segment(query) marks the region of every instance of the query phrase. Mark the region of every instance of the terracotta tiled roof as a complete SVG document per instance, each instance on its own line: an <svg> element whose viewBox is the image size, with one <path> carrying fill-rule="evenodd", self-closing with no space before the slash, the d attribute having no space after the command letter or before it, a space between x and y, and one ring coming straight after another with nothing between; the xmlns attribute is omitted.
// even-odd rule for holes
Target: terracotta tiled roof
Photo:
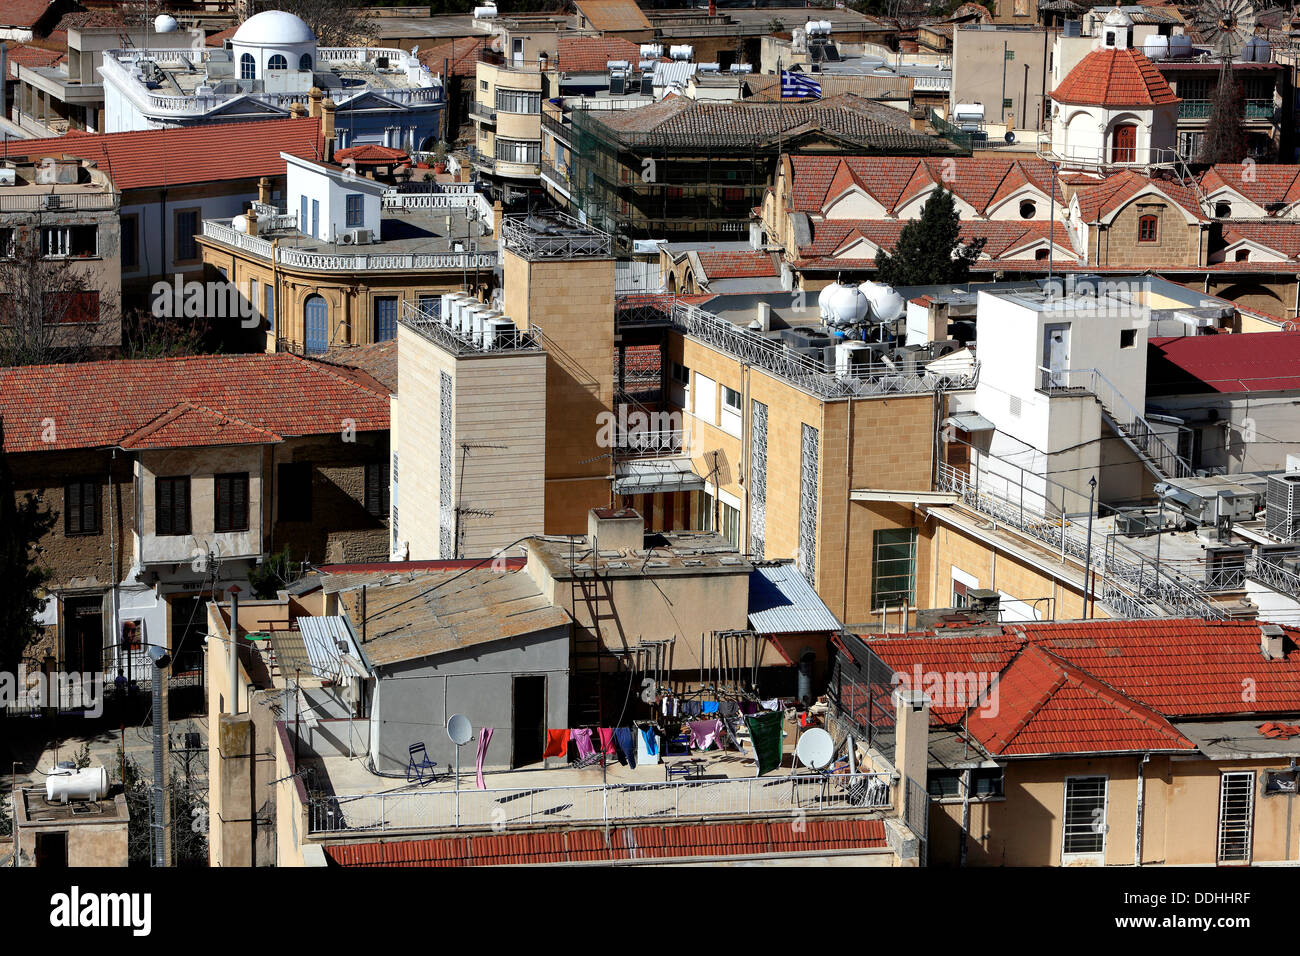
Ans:
<svg viewBox="0 0 1300 956"><path fill-rule="evenodd" d="M215 445L256 444L269 444L283 441L279 435L208 408L184 401L120 440L121 447L133 450Z"/></svg>
<svg viewBox="0 0 1300 956"><path fill-rule="evenodd" d="M410 161L410 156L403 150L375 144L363 144L358 146L346 148L335 152L333 161L338 165L345 165L350 161L354 163L369 165L373 164L386 165Z"/></svg>
<svg viewBox="0 0 1300 956"><path fill-rule="evenodd" d="M828 220L811 224L813 242L798 249L802 265L814 260L843 261L834 259L835 255L848 247L859 237L886 251L894 249L907 220ZM996 261L1014 254L1029 244L1050 238L1062 251L1071 249L1068 232L1064 224L1057 222L1050 229L1047 221L964 220L959 225L959 235L964 243L981 237L986 240L983 253ZM845 268L871 268L874 264L874 256L850 261L862 264ZM1063 256L1057 254L1056 260L1059 264Z"/></svg>
<svg viewBox="0 0 1300 956"><path fill-rule="evenodd" d="M1270 222L1234 222L1229 225L1225 224L1223 234L1228 246L1243 239L1264 246L1286 257L1294 259L1300 256L1300 221L1293 220Z"/></svg>
<svg viewBox="0 0 1300 956"><path fill-rule="evenodd" d="M119 189L152 188L285 174L285 164L279 152L290 151L319 156L321 147L320 120L306 117L242 123L215 123L190 127L47 138L7 142L7 155L30 157L70 155L97 162Z"/></svg>
<svg viewBox="0 0 1300 956"><path fill-rule="evenodd" d="M941 631L895 637L865 637L868 647L906 680L935 681L931 675L978 675L977 685L988 688L997 674L995 712L979 713L985 698L975 702L940 699L931 710L932 723L956 729L969 722L971 736L992 752L1008 756L1187 748L1187 741L1169 725L1170 720L1275 714L1290 715L1300 711L1300 629L1285 628L1284 658L1267 661L1260 652L1260 622L1214 622L1199 620L1159 619L1154 620L1107 620L1003 625L1001 635L952 634ZM1242 694L1243 686L1251 686L1252 694Z"/></svg>
<svg viewBox="0 0 1300 956"><path fill-rule="evenodd" d="M0 8L0 26L25 28L29 29L36 25L50 7L52 0L7 0Z"/></svg>
<svg viewBox="0 0 1300 956"><path fill-rule="evenodd" d="M418 58L432 73L443 74L445 65L447 74L453 76L474 77L480 52L486 49L487 38L483 36L460 38L419 51Z"/></svg>
<svg viewBox="0 0 1300 956"><path fill-rule="evenodd" d="M1095 185L1083 187L1076 193L1080 212L1085 222L1096 222L1120 208L1138 193L1149 186L1153 187L1198 219L1204 220L1205 216L1194 189L1177 182L1156 177L1147 177L1131 169L1109 175Z"/></svg>
<svg viewBox="0 0 1300 956"><path fill-rule="evenodd" d="M796 211L819 212L846 189L855 184L891 212L924 189L938 184L950 190L982 214L992 205L1010 195L1024 184L1032 185L1045 196L1050 196L1052 179L1050 163L1036 159L928 158L803 155L792 157L791 207ZM1058 185L1057 202L1063 205L1066 198Z"/></svg>
<svg viewBox="0 0 1300 956"><path fill-rule="evenodd" d="M329 844L325 850L331 864L342 866L423 866L446 867L627 860L715 856L736 857L778 852L807 852L877 848L886 847L884 826L881 820L807 820L798 829L784 822L632 826L611 828L607 842L604 831L587 829L564 829L510 834L401 841Z"/></svg>
<svg viewBox="0 0 1300 956"><path fill-rule="evenodd" d="M1279 203L1287 206L1300 201L1300 165L1263 164L1218 164L1204 171L1199 180L1202 191L1207 194L1225 186L1267 210L1270 205Z"/></svg>
<svg viewBox="0 0 1300 956"><path fill-rule="evenodd" d="M558 40L556 68L564 72L605 72L609 61L628 61L634 68L641 61L639 44L617 37L574 37L561 35Z"/></svg>
<svg viewBox="0 0 1300 956"><path fill-rule="evenodd" d="M65 59L65 54L58 51L32 45L19 43L8 47L6 54L8 62L30 68L52 67Z"/></svg>
<svg viewBox="0 0 1300 956"><path fill-rule="evenodd" d="M1181 102L1158 69L1141 51L1130 48L1095 50L1084 57L1049 95L1055 102L1082 105L1096 105L1110 107L1145 107Z"/></svg>
<svg viewBox="0 0 1300 956"><path fill-rule="evenodd" d="M237 24L207 36L205 42L207 46L221 48L224 44L225 40L233 38L238 29L241 24Z"/></svg>
<svg viewBox="0 0 1300 956"><path fill-rule="evenodd" d="M361 384L386 389L393 394L397 394L397 339L390 339L385 341L361 345L338 346L330 349L324 356L316 359L355 372L359 372L369 377L370 381L361 380Z"/></svg>
<svg viewBox="0 0 1300 956"><path fill-rule="evenodd" d="M770 277L780 275L772 254L755 251L698 251L697 255L705 276L710 279L745 278Z"/></svg>
<svg viewBox="0 0 1300 956"><path fill-rule="evenodd" d="M1300 333L1280 331L1236 334L1223 334L1150 339L1148 359L1148 393L1152 395L1211 393L1237 393L1300 389Z"/></svg>
<svg viewBox="0 0 1300 956"><path fill-rule="evenodd" d="M255 440L249 428L284 437L339 432L350 419L358 431L386 430L389 426L389 396L380 386L367 387L359 377L325 364L287 354L244 354L0 368L0 413L5 425L5 450L15 452L106 447L131 439L140 442L176 440L192 434L204 439L224 434L241 436L243 441ZM53 420L53 432L45 425Z"/></svg>

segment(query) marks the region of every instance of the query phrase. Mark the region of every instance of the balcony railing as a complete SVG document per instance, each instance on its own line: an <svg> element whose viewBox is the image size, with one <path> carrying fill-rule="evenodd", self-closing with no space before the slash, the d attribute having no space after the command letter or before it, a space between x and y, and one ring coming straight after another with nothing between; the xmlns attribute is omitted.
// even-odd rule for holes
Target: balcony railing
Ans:
<svg viewBox="0 0 1300 956"><path fill-rule="evenodd" d="M118 208L119 195L110 192L81 194L71 193L47 193L0 195L0 213L37 211L60 212L109 211Z"/></svg>
<svg viewBox="0 0 1300 956"><path fill-rule="evenodd" d="M421 791L321 796L308 802L309 826L311 833L366 832L505 826L609 823L618 821L741 816L881 810L891 806L891 774L814 774L618 784L447 791Z"/></svg>
<svg viewBox="0 0 1300 956"><path fill-rule="evenodd" d="M1272 120L1275 112L1274 102L1270 99L1249 99L1244 101L1242 115L1243 119ZM1207 119L1211 114L1214 105L1211 100L1183 100L1179 105L1178 115L1180 119Z"/></svg>
<svg viewBox="0 0 1300 956"><path fill-rule="evenodd" d="M432 271L495 268L497 257L496 252L423 254L407 254L385 253L361 254L321 252L274 246L268 239L239 232L222 223L206 220L202 223L204 237L238 248L269 261L273 260L287 267L323 271Z"/></svg>

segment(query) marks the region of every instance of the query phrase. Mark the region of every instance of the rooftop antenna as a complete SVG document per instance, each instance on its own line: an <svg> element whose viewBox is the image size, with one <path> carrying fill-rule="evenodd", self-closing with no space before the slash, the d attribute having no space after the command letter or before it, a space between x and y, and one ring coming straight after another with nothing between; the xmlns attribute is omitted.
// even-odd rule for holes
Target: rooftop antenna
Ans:
<svg viewBox="0 0 1300 956"><path fill-rule="evenodd" d="M470 721L463 715L455 714L448 721L446 731L449 738L455 746L455 781L456 803L456 826L460 825L459 800L460 756L460 748L471 739L473 731Z"/></svg>

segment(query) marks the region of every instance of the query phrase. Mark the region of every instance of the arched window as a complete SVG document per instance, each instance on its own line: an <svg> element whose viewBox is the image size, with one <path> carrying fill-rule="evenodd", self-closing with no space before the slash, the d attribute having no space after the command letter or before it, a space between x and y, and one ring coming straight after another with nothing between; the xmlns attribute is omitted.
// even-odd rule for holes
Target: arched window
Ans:
<svg viewBox="0 0 1300 956"><path fill-rule="evenodd" d="M317 353L326 351L328 346L328 305L320 295L313 294L304 302L304 351L308 353Z"/></svg>
<svg viewBox="0 0 1300 956"><path fill-rule="evenodd" d="M1116 164L1125 163L1132 163L1136 161L1136 150L1137 128L1136 124L1129 123L1117 125L1113 131L1111 162Z"/></svg>
<svg viewBox="0 0 1300 956"><path fill-rule="evenodd" d="M1235 257L1235 261L1240 262L1245 262L1249 261L1250 255L1250 251L1247 249L1242 249L1236 251Z"/></svg>
<svg viewBox="0 0 1300 956"><path fill-rule="evenodd" d="M1144 243L1155 243L1158 239L1158 217L1155 215L1144 215L1138 219L1138 241Z"/></svg>
<svg viewBox="0 0 1300 956"><path fill-rule="evenodd" d="M301 55L299 62L299 70L304 71L308 71L312 70L312 57L308 54L305 53Z"/></svg>
<svg viewBox="0 0 1300 956"><path fill-rule="evenodd" d="M240 59L240 71L241 79L247 80L255 78L256 63L254 57L248 53L244 53Z"/></svg>
<svg viewBox="0 0 1300 956"><path fill-rule="evenodd" d="M267 70L287 70L287 60L283 55L275 54L267 61Z"/></svg>
<svg viewBox="0 0 1300 956"><path fill-rule="evenodd" d="M1219 218L1227 218L1231 216L1231 204L1227 201L1220 201L1215 203L1215 216Z"/></svg>
<svg viewBox="0 0 1300 956"><path fill-rule="evenodd" d="M1039 249L1035 251L1035 261L1046 261L1049 256L1049 249Z"/></svg>
<svg viewBox="0 0 1300 956"><path fill-rule="evenodd" d="M1020 203L1019 209L1019 213L1022 219L1032 219L1036 213L1036 204L1031 200L1025 200Z"/></svg>

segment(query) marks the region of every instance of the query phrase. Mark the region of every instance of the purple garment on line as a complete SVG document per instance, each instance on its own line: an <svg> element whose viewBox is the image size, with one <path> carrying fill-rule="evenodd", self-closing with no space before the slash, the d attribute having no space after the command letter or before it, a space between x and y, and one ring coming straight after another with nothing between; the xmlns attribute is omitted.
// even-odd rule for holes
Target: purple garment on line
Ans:
<svg viewBox="0 0 1300 956"><path fill-rule="evenodd" d="M705 750L715 743L722 728L721 721L716 718L690 722L691 744L696 749Z"/></svg>
<svg viewBox="0 0 1300 956"><path fill-rule="evenodd" d="M487 750L495 728L483 727L480 731L476 760L476 776L478 789L486 789L483 773L483 766Z"/></svg>
<svg viewBox="0 0 1300 956"><path fill-rule="evenodd" d="M576 728L572 730L571 736L576 745L578 753L579 759L585 759L591 756L595 751L591 741L592 732L590 728Z"/></svg>
<svg viewBox="0 0 1300 956"><path fill-rule="evenodd" d="M758 702L745 700L740 703L740 710L743 715L750 716L757 714L759 710Z"/></svg>

